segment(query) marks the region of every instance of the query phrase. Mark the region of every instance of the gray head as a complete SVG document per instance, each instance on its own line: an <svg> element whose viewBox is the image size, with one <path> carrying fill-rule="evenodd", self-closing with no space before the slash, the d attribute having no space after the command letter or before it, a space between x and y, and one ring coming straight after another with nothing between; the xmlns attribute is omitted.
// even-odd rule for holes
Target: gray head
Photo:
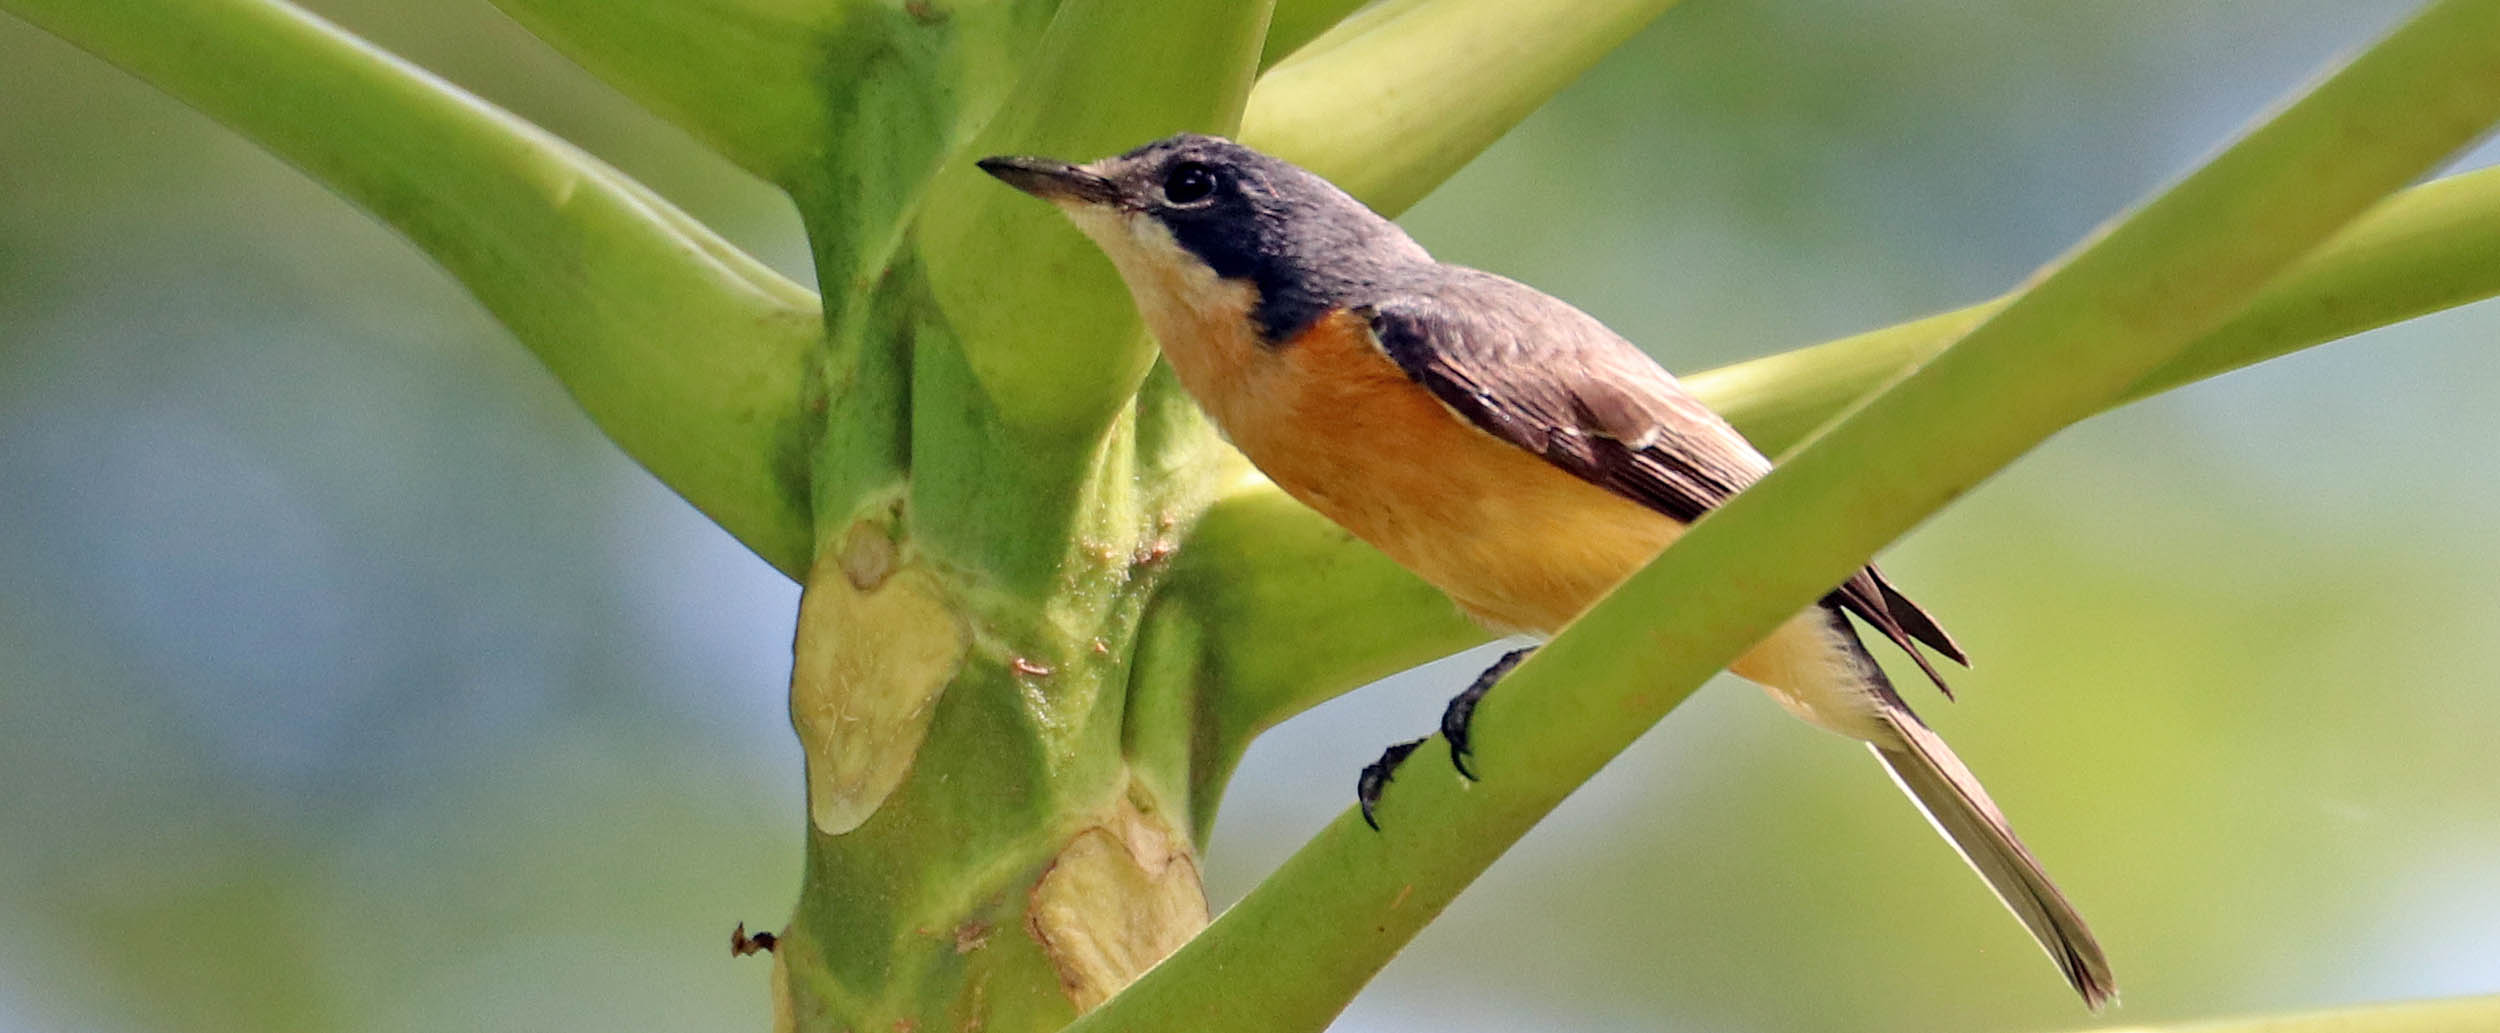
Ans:
<svg viewBox="0 0 2500 1033"><path fill-rule="evenodd" d="M1429 255L1400 229L1324 179L1289 163L1222 138L1186 133L1082 166L1040 157L985 158L979 167L1017 188L1058 205L1112 258L1145 308L1172 300L1196 308L1211 303L1192 298L1149 298L1149 291L1190 293L1189 282L1206 277L1254 288L1249 316L1270 343L1287 340L1320 316L1412 268L1433 262Z"/></svg>

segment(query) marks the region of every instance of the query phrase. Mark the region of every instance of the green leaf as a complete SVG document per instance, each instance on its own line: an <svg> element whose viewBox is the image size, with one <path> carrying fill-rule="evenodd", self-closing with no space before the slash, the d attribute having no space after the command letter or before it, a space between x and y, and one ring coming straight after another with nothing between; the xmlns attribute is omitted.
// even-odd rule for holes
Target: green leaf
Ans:
<svg viewBox="0 0 2500 1033"><path fill-rule="evenodd" d="M2448 0L2434 5L2203 168L2078 251L1954 346L1856 411L1708 518L1518 669L1476 712L1476 759L1485 780L1470 785L1428 766L1409 769L1381 801L1386 833L1373 833L1349 810L1202 935L1072 1030L1320 1030L1426 921L1560 800L1706 679L1897 536L2062 427L2107 406L2248 302L2267 281L2385 195L2465 145L2500 116L2500 1ZM1253 1012L1236 1004L1254 992L1262 1006Z"/></svg>
<svg viewBox="0 0 2500 1033"><path fill-rule="evenodd" d="M679 493L785 573L804 570L809 548L800 374L818 330L816 300L620 173L564 142L290 5L274 0L168 0L107 4L76 0L0 0L0 6L93 52L238 130L404 234L461 282L548 366L610 438Z"/></svg>

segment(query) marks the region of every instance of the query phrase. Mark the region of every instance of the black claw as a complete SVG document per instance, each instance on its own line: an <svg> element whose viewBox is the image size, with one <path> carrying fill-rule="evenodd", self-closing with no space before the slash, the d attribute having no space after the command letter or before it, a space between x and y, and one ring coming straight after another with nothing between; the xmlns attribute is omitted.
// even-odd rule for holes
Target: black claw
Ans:
<svg viewBox="0 0 2500 1033"><path fill-rule="evenodd" d="M1463 776L1472 781L1478 778L1465 761L1471 753L1469 728L1477 705L1505 675L1538 647L1532 645L1508 652L1482 673L1464 690L1450 701L1444 711L1441 722L1441 731L1449 746L1453 766Z"/></svg>
<svg viewBox="0 0 2500 1033"><path fill-rule="evenodd" d="M1396 770L1427 738L1418 739L1388 746L1378 760L1363 769L1358 778L1358 803L1363 819L1376 832L1381 829L1375 815L1375 809L1384 789L1393 779Z"/></svg>
<svg viewBox="0 0 2500 1033"><path fill-rule="evenodd" d="M1479 779L1467 764L1466 759L1471 753L1469 738L1469 727L1474 709L1484 693L1471 686L1469 690L1450 701L1443 714L1442 729L1449 751L1451 763L1458 773L1471 782Z"/></svg>

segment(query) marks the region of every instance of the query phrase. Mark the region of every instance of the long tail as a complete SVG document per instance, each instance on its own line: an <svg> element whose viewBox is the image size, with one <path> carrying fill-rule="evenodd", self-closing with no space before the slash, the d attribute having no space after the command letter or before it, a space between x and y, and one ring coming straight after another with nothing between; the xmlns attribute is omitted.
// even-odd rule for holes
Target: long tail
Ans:
<svg viewBox="0 0 2500 1033"><path fill-rule="evenodd" d="M2089 1007L2098 1010L2116 997L2116 987L2107 960L2083 919L2057 889L1978 782L1942 740L1904 709L1883 716L1898 734L1897 744L1869 743L1872 750L1933 823L2039 942Z"/></svg>

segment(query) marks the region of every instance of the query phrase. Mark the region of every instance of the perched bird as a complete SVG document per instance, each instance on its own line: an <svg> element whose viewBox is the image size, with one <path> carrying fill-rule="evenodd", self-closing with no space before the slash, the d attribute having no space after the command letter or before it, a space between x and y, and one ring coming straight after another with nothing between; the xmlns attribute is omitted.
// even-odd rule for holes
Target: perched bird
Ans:
<svg viewBox="0 0 2500 1033"><path fill-rule="evenodd" d="M1643 352L1576 307L1501 276L1438 262L1402 230L1316 174L1222 138L1183 134L1085 165L1032 157L992 157L979 163L990 174L1059 208L1112 259L1177 378L1224 433L1272 482L1447 593L1464 611L1497 629L1552 634L1659 553L1690 523L1769 471L1770 462ZM2092 1008L2116 993L2101 947L1967 768L1907 707L1853 630L1852 615L1907 651L1942 689L1944 683L1918 646L1963 663L1964 653L1933 620L1868 566L1743 655L1731 667L1806 721L1865 743L2051 956ZM1443 722L1455 761L1465 773L1467 717L1516 652L1454 701ZM1413 744L1394 748L1363 779L1366 819L1379 789Z"/></svg>

